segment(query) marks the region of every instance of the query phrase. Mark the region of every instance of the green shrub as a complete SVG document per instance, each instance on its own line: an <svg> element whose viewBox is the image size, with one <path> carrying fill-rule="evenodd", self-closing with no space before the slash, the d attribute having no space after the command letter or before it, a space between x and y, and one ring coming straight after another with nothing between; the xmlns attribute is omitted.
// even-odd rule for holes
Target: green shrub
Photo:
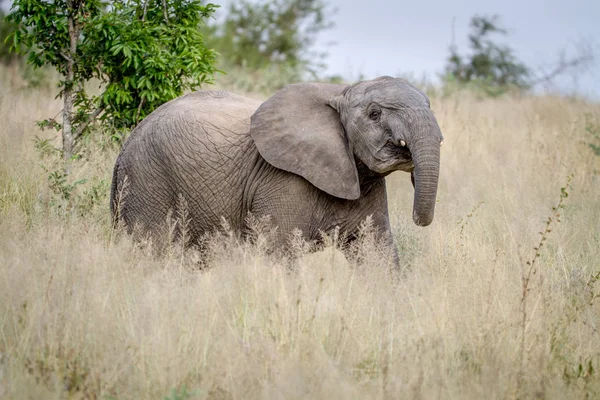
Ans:
<svg viewBox="0 0 600 400"><path fill-rule="evenodd" d="M214 13L216 6L210 3L205 5L201 0L117 0L108 7L100 0L81 2L62 0L50 2L39 0L15 0L7 19L20 27L8 37L17 51L28 52L28 63L36 67L53 66L61 76L58 95L65 100L61 124L54 120L43 121L40 126L62 129L64 159L68 160L74 155L74 146L93 121L99 120L116 128L130 128L161 104L182 94L185 90L198 88L203 83L210 82L215 71L215 53L206 47L199 29L204 20ZM92 79L99 79L103 85L100 95L88 95L84 84Z"/></svg>

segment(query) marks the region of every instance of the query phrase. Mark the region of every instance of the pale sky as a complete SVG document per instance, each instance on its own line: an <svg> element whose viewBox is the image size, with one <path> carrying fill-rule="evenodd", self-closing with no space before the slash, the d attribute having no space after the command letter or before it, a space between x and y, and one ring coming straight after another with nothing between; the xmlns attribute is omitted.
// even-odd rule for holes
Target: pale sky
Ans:
<svg viewBox="0 0 600 400"><path fill-rule="evenodd" d="M411 73L417 78L425 74L432 80L437 79L437 74L443 70L452 38L452 21L455 16L455 41L461 54L468 51L467 37L470 19L475 14L486 15L499 14L501 26L507 29L509 35L499 39L514 49L517 57L536 71L539 67L555 64L561 49L566 49L568 54L576 54L576 44L584 41L591 45L596 55L594 64L586 71L563 77L559 83L559 89L570 91L575 90L600 99L600 0L430 0L411 1L395 0L370 0L365 2L350 0L327 0L328 4L339 9L333 18L336 25L333 29L322 33L318 39L321 44L331 41L336 43L328 48L329 56L325 61L328 65L328 72L350 78L356 78L362 73L368 78L383 75L395 75Z"/></svg>

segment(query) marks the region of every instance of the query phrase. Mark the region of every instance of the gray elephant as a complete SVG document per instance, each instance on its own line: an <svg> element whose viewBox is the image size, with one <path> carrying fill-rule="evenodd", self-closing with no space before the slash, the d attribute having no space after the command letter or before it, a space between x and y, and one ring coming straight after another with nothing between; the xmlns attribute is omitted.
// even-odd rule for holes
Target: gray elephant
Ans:
<svg viewBox="0 0 600 400"><path fill-rule="evenodd" d="M188 235L192 241L220 226L223 217L242 236L247 233L247 215L269 216L276 229L276 246L284 247L293 229L299 228L307 240L319 240L321 231L329 231L337 227L351 238L360 223L370 214L383 239L392 244L384 177L395 170L410 172L414 188L413 221L420 226L428 226L434 217L440 160L440 146L443 138L426 95L402 79L383 77L350 85L316 83L292 84L279 91L263 103L223 91L201 91L185 95L162 105L136 127L124 146L114 168L110 205L113 218L122 220L130 232L137 231L159 241L164 236L168 213L177 207L180 196L184 197L189 213Z"/></svg>

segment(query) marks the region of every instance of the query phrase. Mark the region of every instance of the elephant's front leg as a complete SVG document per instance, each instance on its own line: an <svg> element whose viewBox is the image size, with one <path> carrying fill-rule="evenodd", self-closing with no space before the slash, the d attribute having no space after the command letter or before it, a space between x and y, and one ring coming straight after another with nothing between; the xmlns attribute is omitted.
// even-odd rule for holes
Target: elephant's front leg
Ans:
<svg viewBox="0 0 600 400"><path fill-rule="evenodd" d="M398 269L399 267L399 259L397 247L394 241L393 235L391 229L389 218L388 208L387 203L387 198L384 197L385 201L385 205L381 207L380 212L379 212L373 216L374 221L375 225L378 229L379 238L389 250L391 252L392 262L395 268Z"/></svg>
<svg viewBox="0 0 600 400"><path fill-rule="evenodd" d="M385 247L391 256L393 265L397 268L399 267L399 258L396 244L395 244L390 225L385 181L382 177L382 179L362 188L364 195L353 204L353 208L350 213L351 217L349 220L355 220L358 215L361 220L355 222L356 226L363 222L367 217L371 217L373 225L375 229L375 239Z"/></svg>
<svg viewBox="0 0 600 400"><path fill-rule="evenodd" d="M389 223L389 218L384 226L380 226L381 235L381 239L390 250L391 251L392 261L395 268L399 270L399 257L397 247L394 241L393 237Z"/></svg>

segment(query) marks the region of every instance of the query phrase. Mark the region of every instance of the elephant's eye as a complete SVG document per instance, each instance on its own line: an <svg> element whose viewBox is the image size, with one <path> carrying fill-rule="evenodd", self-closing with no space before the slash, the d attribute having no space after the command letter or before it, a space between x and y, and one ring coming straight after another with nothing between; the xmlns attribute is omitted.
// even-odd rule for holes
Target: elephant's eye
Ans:
<svg viewBox="0 0 600 400"><path fill-rule="evenodd" d="M380 117L381 113L381 111L379 110L371 110L369 114L369 118L374 121L378 121Z"/></svg>

